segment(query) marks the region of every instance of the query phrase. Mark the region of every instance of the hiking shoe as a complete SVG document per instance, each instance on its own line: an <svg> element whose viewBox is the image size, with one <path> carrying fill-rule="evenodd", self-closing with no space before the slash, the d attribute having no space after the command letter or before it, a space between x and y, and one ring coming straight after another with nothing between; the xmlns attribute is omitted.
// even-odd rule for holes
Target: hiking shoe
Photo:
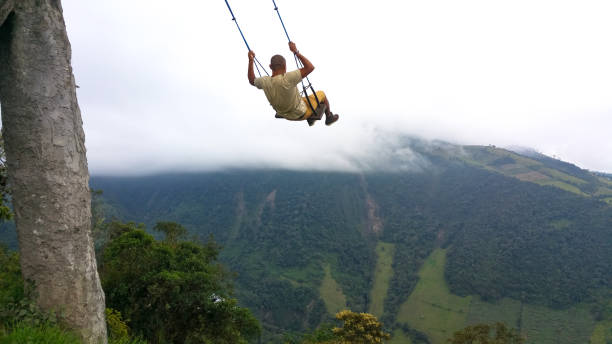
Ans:
<svg viewBox="0 0 612 344"><path fill-rule="evenodd" d="M328 126L332 124L338 120L340 115L334 114L330 116L327 116L326 121L325 119L325 124Z"/></svg>
<svg viewBox="0 0 612 344"><path fill-rule="evenodd" d="M313 126L315 124L316 120L317 119L309 118L307 120L309 126Z"/></svg>

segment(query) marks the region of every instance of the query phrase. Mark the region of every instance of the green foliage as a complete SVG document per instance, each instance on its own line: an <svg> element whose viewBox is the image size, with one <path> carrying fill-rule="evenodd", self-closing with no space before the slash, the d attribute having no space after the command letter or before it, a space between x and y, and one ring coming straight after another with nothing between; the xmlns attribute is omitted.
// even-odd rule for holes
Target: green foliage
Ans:
<svg viewBox="0 0 612 344"><path fill-rule="evenodd" d="M155 225L154 230L161 232L165 234L165 241L171 244L176 244L179 239L183 239L186 236L187 232L186 228L181 225L177 223L164 221L165 222L159 222Z"/></svg>
<svg viewBox="0 0 612 344"><path fill-rule="evenodd" d="M590 307L585 304L580 304L567 309L557 310L537 305L522 304L520 318L513 322L504 322L508 324L517 324L520 328L521 333L526 335L531 343L554 344L564 344L587 343L596 325L590 313ZM487 319L484 321L490 321L493 319Z"/></svg>
<svg viewBox="0 0 612 344"><path fill-rule="evenodd" d="M372 289L370 295L370 302L368 311L378 317L382 317L384 309L384 303L389 287L390 281L393 275L392 265L395 247L395 245L388 243L379 242L377 245L376 250L378 256Z"/></svg>
<svg viewBox="0 0 612 344"><path fill-rule="evenodd" d="M612 289L608 290L603 290L599 293L594 296L596 301L593 305L590 311L596 321L612 321Z"/></svg>
<svg viewBox="0 0 612 344"><path fill-rule="evenodd" d="M0 327L0 344L83 344L76 334L64 329L59 324L43 323L37 325L26 322L19 322L4 329ZM147 344L147 342L139 338L133 338L126 336L119 338L109 338L109 344Z"/></svg>
<svg viewBox="0 0 612 344"><path fill-rule="evenodd" d="M46 325L53 326L57 324L57 316L52 312L44 312L39 309L35 302L36 296L34 288L30 283L26 284L22 279L18 253L9 251L0 246L0 328L8 329L17 325L24 325L36 327Z"/></svg>
<svg viewBox="0 0 612 344"><path fill-rule="evenodd" d="M300 336L285 336L283 343L286 344L378 344L390 339L391 335L383 331L382 325L373 314L365 313L358 313L347 310L339 311L335 316L336 319L342 322L342 327L336 327L332 324L326 322L315 330Z"/></svg>
<svg viewBox="0 0 612 344"><path fill-rule="evenodd" d="M449 248L447 269L445 275L453 292L461 295L478 294L486 300L497 300L504 297L509 297L529 303L541 304L556 308L563 308L583 301L592 301L601 288L608 288L612 283L612 267L609 263L609 258L612 254L612 229L609 225L612 221L612 213L606 204L551 188L536 189L529 183L522 183L509 179L501 179L495 175L465 170L469 174L478 179L479 189L467 182L472 179L456 172L447 176L448 181L457 183L457 191L470 194L471 202L455 204L451 213L469 213L472 217L463 217L454 230L453 245ZM563 231L556 224L565 219Z"/></svg>
<svg viewBox="0 0 612 344"><path fill-rule="evenodd" d="M105 311L107 327L108 339L108 344L148 344L145 340L139 337L134 337L130 336L130 330L127 324L123 318L120 312L106 307Z"/></svg>
<svg viewBox="0 0 612 344"><path fill-rule="evenodd" d="M346 298L342 291L340 287L332 276L330 265L326 265L324 268L325 276L321 283L319 290L320 296L325 303L326 309L329 314L334 314L342 310L347 308L346 303Z"/></svg>
<svg viewBox="0 0 612 344"><path fill-rule="evenodd" d="M36 325L21 323L12 328L5 334L0 333L0 344L83 344L76 335L68 331L62 329L56 325L44 324Z"/></svg>
<svg viewBox="0 0 612 344"><path fill-rule="evenodd" d="M19 261L19 255L15 252L11 252L0 244L0 307L8 303L18 301L24 297L24 288ZM2 319L0 316L0 322Z"/></svg>
<svg viewBox="0 0 612 344"><path fill-rule="evenodd" d="M123 337L125 338L115 339L109 339L108 343L111 344L148 344L148 342L143 339L139 337L134 337L136 338L130 337Z"/></svg>
<svg viewBox="0 0 612 344"><path fill-rule="evenodd" d="M92 180L96 188L102 188L109 204L121 204L120 213L126 214L125 220L144 221L150 229L161 219L181 222L190 233L205 238L212 234L224 247L219 259L236 273L237 297L242 305L251 309L261 321L266 333L262 339L266 342L277 342L285 331L303 332L314 328L329 317L318 290L325 275L322 266L330 265L334 279L345 294L347 306L357 310L366 310L375 258L374 245L368 240L364 240L361 209L365 206L359 185L360 176L350 175L348 183L344 174L281 172L245 172L241 171L216 174L164 176L125 179L117 178L96 178Z"/></svg>
<svg viewBox="0 0 612 344"><path fill-rule="evenodd" d="M464 298L451 294L443 277L444 265L444 250L435 250L419 272L421 278L407 302L402 305L398 318L404 333L410 335L413 344L428 338L433 343L444 343L450 334L470 324L494 322L502 322L506 324L515 324L533 343L544 344L562 344L587 343L595 325L593 318L589 313L591 306L587 304L582 304L563 310L556 310L541 306L525 304L515 300L505 299L493 303L482 301L478 296L469 296ZM411 331L410 326L427 337L418 336L418 332Z"/></svg>
<svg viewBox="0 0 612 344"><path fill-rule="evenodd" d="M449 334L463 327L471 304L471 297L461 297L451 294L444 279L445 250L436 249L425 262L419 272L420 279L410 296L401 307L397 318L398 322L408 323L412 327L423 332L435 343L441 343L447 338Z"/></svg>
<svg viewBox="0 0 612 344"><path fill-rule="evenodd" d="M111 339L121 340L125 339L129 337L129 328L123 319L120 312L106 307L105 312L106 320L108 337Z"/></svg>
<svg viewBox="0 0 612 344"><path fill-rule="evenodd" d="M33 289L29 287L26 290L26 294L22 299L2 305L0 305L0 326L9 327L19 324L33 326L38 326L49 325L53 326L58 324L58 317L53 311L49 312L42 311L36 304Z"/></svg>
<svg viewBox="0 0 612 344"><path fill-rule="evenodd" d="M322 285L329 287L330 279L322 267L329 266L333 279L346 298L346 306L356 311L367 311L373 303L379 306L386 284L376 284L377 293L371 294L374 285L376 260L375 243L380 241L396 245L392 263L393 274L389 283L380 318L386 324L394 325L400 308L417 285L419 268L436 247L447 249L448 261L445 274L451 292L463 296L478 295L488 303L505 298L562 309L590 300L600 304L595 295L612 285L612 266L607 263L612 253L611 213L609 206L594 198L581 197L555 188L521 181L490 170L489 165L501 170L512 167L543 173L576 186L585 194L598 182L587 172L557 161L538 161L515 155L502 155L477 147L461 153L480 164L467 164L465 158L426 145L412 149L427 159L432 167L425 172L372 173L363 176L347 173L326 173L274 171L233 171L218 173L154 176L138 178L93 178L95 187L104 189L107 203L118 206L125 220L144 221L150 228L160 219L180 221L190 233L205 238L212 234L224 248L219 259L237 273L236 294L242 305L251 309L264 325L264 342L277 343L284 331L306 332L329 318L319 292ZM363 185L376 204L383 227L378 237L367 232L366 194ZM550 172L557 164L561 173Z"/></svg>
<svg viewBox="0 0 612 344"><path fill-rule="evenodd" d="M497 323L493 325L483 324L479 324L467 327L460 331L455 332L452 338L447 341L452 344L521 344L525 343L525 339L518 334L516 330L507 328L503 323Z"/></svg>
<svg viewBox="0 0 612 344"><path fill-rule="evenodd" d="M612 344L612 320L611 320L601 322L597 325L593 331L589 344Z"/></svg>
<svg viewBox="0 0 612 344"><path fill-rule="evenodd" d="M314 330L301 334L289 333L285 333L283 337L282 344L320 344L325 343L332 344L336 344L339 338L334 334L333 330L334 326L332 323L323 323L318 327Z"/></svg>
<svg viewBox="0 0 612 344"><path fill-rule="evenodd" d="M390 344L431 344L432 342L426 333L420 331L415 329L404 323L405 324L396 324L396 329L393 334ZM403 342L402 339L406 339Z"/></svg>
<svg viewBox="0 0 612 344"><path fill-rule="evenodd" d="M179 242L157 241L134 223L120 224L116 223L110 226L114 229L110 240L104 249L101 277L107 300L107 305L121 312L129 320L133 331L152 343L246 343L247 339L257 336L259 332L257 321L248 310L237 306L237 302L231 295L230 275L216 262L219 251L218 245L211 240L203 245L193 242Z"/></svg>
<svg viewBox="0 0 612 344"><path fill-rule="evenodd" d="M384 332L382 325L377 319L376 317L368 313L357 313L347 310L335 314L337 319L343 322L343 326L339 328L337 327L333 329L333 333L339 338L339 343L344 344L378 344L390 339L390 334Z"/></svg>
<svg viewBox="0 0 612 344"><path fill-rule="evenodd" d="M54 312L42 312L35 303L36 296L33 285L25 283L22 278L19 262L19 255L15 252L11 252L0 246L0 344L65 344L80 343L73 334L60 328L58 318Z"/></svg>
<svg viewBox="0 0 612 344"><path fill-rule="evenodd" d="M312 332L305 335L302 340L302 344L326 343L332 343L333 341L338 339L336 334L333 331L334 326L329 323L325 323Z"/></svg>

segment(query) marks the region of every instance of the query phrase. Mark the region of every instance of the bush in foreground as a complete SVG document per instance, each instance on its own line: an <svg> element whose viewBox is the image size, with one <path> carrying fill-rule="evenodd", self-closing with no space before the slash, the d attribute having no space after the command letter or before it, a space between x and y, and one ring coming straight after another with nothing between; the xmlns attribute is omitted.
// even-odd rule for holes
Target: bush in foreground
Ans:
<svg viewBox="0 0 612 344"><path fill-rule="evenodd" d="M45 324L37 326L24 323L19 323L7 331L9 332L4 335L0 334L0 344L83 344L76 335L62 329L58 326Z"/></svg>
<svg viewBox="0 0 612 344"><path fill-rule="evenodd" d="M216 262L220 247L211 240L205 244L178 240L186 232L180 225L164 222L155 227L166 234L166 240L158 241L144 231L142 227L135 224L110 223L110 240L103 249L100 275L107 299L107 306L117 310L127 319L134 334L139 335L151 343L230 344L240 344L257 337L260 332L259 324L249 310L238 306L236 298L232 298L231 276Z"/></svg>

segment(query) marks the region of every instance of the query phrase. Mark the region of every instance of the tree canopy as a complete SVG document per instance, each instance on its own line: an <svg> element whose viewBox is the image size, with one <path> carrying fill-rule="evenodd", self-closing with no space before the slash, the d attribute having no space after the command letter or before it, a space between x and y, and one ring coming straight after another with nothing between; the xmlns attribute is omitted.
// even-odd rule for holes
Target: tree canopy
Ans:
<svg viewBox="0 0 612 344"><path fill-rule="evenodd" d="M525 339L513 329L509 329L502 323L497 323L493 325L485 324L479 324L467 327L462 330L455 332L452 338L447 341L451 344L521 344L525 343Z"/></svg>
<svg viewBox="0 0 612 344"><path fill-rule="evenodd" d="M390 339L392 337L382 329L382 325L374 315L367 313L358 313L347 310L345 310L336 314L336 319L343 321L343 327L338 327L333 329L334 334L338 335L340 344L378 344Z"/></svg>
<svg viewBox="0 0 612 344"><path fill-rule="evenodd" d="M248 339L256 337L260 331L258 323L248 309L237 306L237 300L232 297L231 276L216 260L219 253L219 246L211 240L204 244L188 241L176 241L174 236L171 241L158 241L134 223L122 224L111 224L111 239L104 248L102 256L101 276L109 307L118 310L126 318L135 334L139 334L152 343L213 343L226 344L246 343ZM181 228L179 226L166 223L159 227Z"/></svg>

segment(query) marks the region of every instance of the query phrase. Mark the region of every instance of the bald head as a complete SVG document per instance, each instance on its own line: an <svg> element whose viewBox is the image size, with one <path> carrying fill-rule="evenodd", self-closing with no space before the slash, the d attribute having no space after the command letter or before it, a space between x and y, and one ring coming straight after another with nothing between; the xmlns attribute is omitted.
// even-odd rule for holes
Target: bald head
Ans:
<svg viewBox="0 0 612 344"><path fill-rule="evenodd" d="M280 55L275 55L271 58L270 67L273 71L278 70L282 70L286 69L286 61L284 57Z"/></svg>

